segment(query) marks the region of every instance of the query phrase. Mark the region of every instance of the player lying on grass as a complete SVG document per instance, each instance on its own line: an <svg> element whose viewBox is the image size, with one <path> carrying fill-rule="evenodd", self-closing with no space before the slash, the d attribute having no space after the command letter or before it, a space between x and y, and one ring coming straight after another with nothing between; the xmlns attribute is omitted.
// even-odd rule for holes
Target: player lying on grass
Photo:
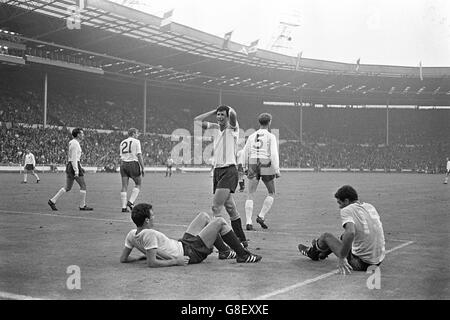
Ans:
<svg viewBox="0 0 450 320"><path fill-rule="evenodd" d="M308 247L302 244L298 245L299 252L315 261L325 259L329 254L334 253L338 258L338 267L341 274L351 273L350 270L359 271L366 271L370 265L380 265L385 256L385 242L383 229L378 212L371 204L358 201L358 195L355 189L349 185L345 185L338 189L335 196L340 209L342 225L345 230L344 234L339 239L329 233L322 234L319 238L312 241L312 246Z"/></svg>
<svg viewBox="0 0 450 320"><path fill-rule="evenodd" d="M213 245L217 248L219 252L218 258L222 260L236 258L237 263L255 263L260 261L262 257L251 253L241 245L240 241L235 234L224 218L220 217L212 218L206 213L202 212L196 216L187 229L182 238L178 240L170 239L164 234L154 229L154 219L155 215L152 209L152 204L140 203L133 208L131 217L137 228L130 231L127 235L125 241L125 245L120 260L122 263L133 262L139 260L146 259L148 267L162 267L179 265L180 266L202 262L209 255L213 252ZM136 258L129 257L129 256L133 248L136 248L146 256Z"/></svg>

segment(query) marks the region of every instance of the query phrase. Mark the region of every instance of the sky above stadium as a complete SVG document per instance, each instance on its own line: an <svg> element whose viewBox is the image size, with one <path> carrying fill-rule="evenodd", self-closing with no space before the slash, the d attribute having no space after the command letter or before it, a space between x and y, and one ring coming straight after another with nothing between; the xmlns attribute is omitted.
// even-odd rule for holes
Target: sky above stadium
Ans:
<svg viewBox="0 0 450 320"><path fill-rule="evenodd" d="M417 66L421 60L423 67L450 67L450 1L442 0L264 0L112 0L119 3L127 2L129 6L160 17L167 11L174 9L172 21L221 37L229 31L233 31L231 40L246 46L259 39L258 48L275 51L293 56L302 51L302 57L348 63L355 63L359 57L361 64L369 64ZM283 33L292 39L288 42L286 37L279 39L283 29L281 21L289 23Z"/></svg>

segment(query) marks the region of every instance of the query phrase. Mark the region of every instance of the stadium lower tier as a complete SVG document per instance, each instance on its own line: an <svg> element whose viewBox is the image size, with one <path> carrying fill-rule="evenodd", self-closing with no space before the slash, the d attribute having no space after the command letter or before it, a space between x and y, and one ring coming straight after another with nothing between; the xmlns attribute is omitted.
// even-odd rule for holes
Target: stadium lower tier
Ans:
<svg viewBox="0 0 450 320"><path fill-rule="evenodd" d="M323 168L335 168L369 170L379 169L400 171L404 169L422 172L445 172L445 159L450 153L450 142L440 142L425 144L398 144L388 145L356 144L334 141L324 142L309 141L301 143L294 141L280 141L280 166L287 168L312 168L316 170ZM34 128L18 126L9 126L1 125L0 130L0 163L4 165L22 164L24 151L28 147L35 156L38 165L62 164L66 163L68 142L71 138L70 131L66 128ZM199 162L192 140L179 137L146 134L140 136L143 152L145 166L163 166L171 155L174 159L176 164L185 166L196 165L207 165L211 159L206 150L211 150L211 141L203 141ZM81 143L83 152L81 161L86 166L93 166L112 169L118 167L120 163L119 154L119 144L125 137L123 132L100 133L94 130L85 131L85 138Z"/></svg>

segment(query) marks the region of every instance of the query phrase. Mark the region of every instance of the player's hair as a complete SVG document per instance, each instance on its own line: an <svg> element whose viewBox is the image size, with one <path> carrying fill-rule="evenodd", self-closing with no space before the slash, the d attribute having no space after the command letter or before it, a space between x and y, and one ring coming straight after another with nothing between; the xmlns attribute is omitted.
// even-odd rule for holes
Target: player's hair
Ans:
<svg viewBox="0 0 450 320"><path fill-rule="evenodd" d="M146 218L150 218L150 210L152 209L152 205L147 203L140 203L133 207L131 214L131 217L133 221L136 225L137 227L141 227L144 223Z"/></svg>
<svg viewBox="0 0 450 320"><path fill-rule="evenodd" d="M263 113L258 116L258 120L260 124L260 125L267 126L270 122L272 119L272 118L271 114L267 113Z"/></svg>
<svg viewBox="0 0 450 320"><path fill-rule="evenodd" d="M83 132L83 129L81 128L74 128L72 131L72 135L75 139L82 130Z"/></svg>
<svg viewBox="0 0 450 320"><path fill-rule="evenodd" d="M226 115L228 118L229 114L230 107L226 105L220 105L216 110L216 115L219 112L226 111Z"/></svg>
<svg viewBox="0 0 450 320"><path fill-rule="evenodd" d="M138 129L134 128L130 128L128 131L128 136L131 136L138 132Z"/></svg>
<svg viewBox="0 0 450 320"><path fill-rule="evenodd" d="M334 196L337 199L341 201L344 201L345 199L349 199L350 202L357 201L358 199L358 195L355 189L349 185L344 185L338 189Z"/></svg>

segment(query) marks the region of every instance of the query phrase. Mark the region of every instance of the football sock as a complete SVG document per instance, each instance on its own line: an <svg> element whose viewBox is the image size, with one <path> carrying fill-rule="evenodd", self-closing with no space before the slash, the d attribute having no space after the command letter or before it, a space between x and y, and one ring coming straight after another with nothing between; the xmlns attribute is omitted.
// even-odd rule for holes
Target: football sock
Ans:
<svg viewBox="0 0 450 320"><path fill-rule="evenodd" d="M121 202L121 206L122 208L126 208L127 200L127 192L121 192L120 194Z"/></svg>
<svg viewBox="0 0 450 320"><path fill-rule="evenodd" d="M80 190L80 208L82 208L87 204L85 203L86 197L86 190Z"/></svg>
<svg viewBox="0 0 450 320"><path fill-rule="evenodd" d="M265 216L268 213L271 208L274 201L274 198L270 195L266 197L263 203L263 205L259 214L259 215L263 220Z"/></svg>
<svg viewBox="0 0 450 320"><path fill-rule="evenodd" d="M231 225L234 232L237 237L242 241L246 241L246 238L244 232L242 228L241 219L239 218L235 220L233 220L231 221Z"/></svg>
<svg viewBox="0 0 450 320"><path fill-rule="evenodd" d="M140 190L139 188L135 187L132 190L132 192L129 200L133 205L135 202L135 201L139 194Z"/></svg>
<svg viewBox="0 0 450 320"><path fill-rule="evenodd" d="M54 203L56 203L56 202L62 194L63 195L66 191L64 187L63 188L62 187L52 199L51 197L51 201Z"/></svg>
<svg viewBox="0 0 450 320"><path fill-rule="evenodd" d="M254 203L253 200L246 200L245 205L246 223L247 224L252 224L252 220L253 206Z"/></svg>
<svg viewBox="0 0 450 320"><path fill-rule="evenodd" d="M248 253L247 252L242 246L239 239L236 235L231 229L229 232L223 235L222 236L223 241L231 248L237 253L237 255L241 257L246 255Z"/></svg>
<svg viewBox="0 0 450 320"><path fill-rule="evenodd" d="M214 241L214 245L218 250L220 252L225 252L229 251L230 248L225 244L220 234L218 234L218 235L215 242Z"/></svg>
<svg viewBox="0 0 450 320"><path fill-rule="evenodd" d="M39 180L40 180L37 174L35 172L34 175L38 181Z"/></svg>
<svg viewBox="0 0 450 320"><path fill-rule="evenodd" d="M24 180L22 181L27 182L27 174L24 174Z"/></svg>

